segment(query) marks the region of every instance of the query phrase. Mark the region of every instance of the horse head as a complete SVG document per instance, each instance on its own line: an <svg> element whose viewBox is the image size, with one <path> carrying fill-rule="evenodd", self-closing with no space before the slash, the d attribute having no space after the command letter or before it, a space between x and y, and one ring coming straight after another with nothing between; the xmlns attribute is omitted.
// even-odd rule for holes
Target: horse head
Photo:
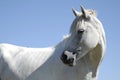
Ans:
<svg viewBox="0 0 120 80"><path fill-rule="evenodd" d="M75 66L77 61L87 54L90 51L96 47L100 40L100 31L99 29L100 21L97 19L96 14L94 10L85 10L82 6L81 8L81 12L79 12L74 9L72 9L73 12L76 18L74 20L71 26L70 31L70 36L68 42L69 44L66 50L62 53L61 58L62 62L70 66Z"/></svg>

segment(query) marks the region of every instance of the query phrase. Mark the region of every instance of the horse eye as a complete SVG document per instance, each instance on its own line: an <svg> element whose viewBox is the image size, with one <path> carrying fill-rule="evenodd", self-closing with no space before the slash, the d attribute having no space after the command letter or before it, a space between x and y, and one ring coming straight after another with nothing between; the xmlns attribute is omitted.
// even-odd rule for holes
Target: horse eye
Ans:
<svg viewBox="0 0 120 80"><path fill-rule="evenodd" d="M78 34L82 34L84 31L85 30L81 29L77 31Z"/></svg>

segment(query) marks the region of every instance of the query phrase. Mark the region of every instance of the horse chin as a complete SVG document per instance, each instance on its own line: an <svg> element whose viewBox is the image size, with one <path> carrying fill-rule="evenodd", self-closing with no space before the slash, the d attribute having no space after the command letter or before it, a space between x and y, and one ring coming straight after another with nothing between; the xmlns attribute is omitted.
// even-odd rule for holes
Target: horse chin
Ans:
<svg viewBox="0 0 120 80"><path fill-rule="evenodd" d="M64 64L70 67L72 67L76 66L76 63L65 64L64 62Z"/></svg>
<svg viewBox="0 0 120 80"><path fill-rule="evenodd" d="M77 65L75 64L66 64L70 67L73 67Z"/></svg>
<svg viewBox="0 0 120 80"><path fill-rule="evenodd" d="M67 63L62 60L63 64L65 64L67 66L72 67L76 66L76 62L72 63Z"/></svg>
<svg viewBox="0 0 120 80"><path fill-rule="evenodd" d="M70 67L74 67L76 65L71 64L67 64L63 62L63 64Z"/></svg>

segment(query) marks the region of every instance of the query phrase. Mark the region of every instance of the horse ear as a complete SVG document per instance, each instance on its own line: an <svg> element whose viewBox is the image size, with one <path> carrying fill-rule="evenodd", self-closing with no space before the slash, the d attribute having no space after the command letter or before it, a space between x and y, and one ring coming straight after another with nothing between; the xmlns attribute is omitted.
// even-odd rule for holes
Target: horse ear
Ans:
<svg viewBox="0 0 120 80"><path fill-rule="evenodd" d="M72 10L75 16L77 17L81 14L73 8L72 9Z"/></svg>
<svg viewBox="0 0 120 80"><path fill-rule="evenodd" d="M85 9L81 6L80 6L82 14L83 14L84 18L88 17L86 15Z"/></svg>

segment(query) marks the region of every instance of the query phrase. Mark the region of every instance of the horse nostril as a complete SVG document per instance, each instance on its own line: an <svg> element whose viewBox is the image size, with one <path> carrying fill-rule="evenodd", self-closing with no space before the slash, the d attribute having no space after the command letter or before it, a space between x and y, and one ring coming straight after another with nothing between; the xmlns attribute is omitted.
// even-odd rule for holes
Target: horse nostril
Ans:
<svg viewBox="0 0 120 80"><path fill-rule="evenodd" d="M81 29L77 31L78 34L82 34L84 31L85 30Z"/></svg>
<svg viewBox="0 0 120 80"><path fill-rule="evenodd" d="M62 53L61 59L63 60L67 60L67 55L63 54Z"/></svg>

